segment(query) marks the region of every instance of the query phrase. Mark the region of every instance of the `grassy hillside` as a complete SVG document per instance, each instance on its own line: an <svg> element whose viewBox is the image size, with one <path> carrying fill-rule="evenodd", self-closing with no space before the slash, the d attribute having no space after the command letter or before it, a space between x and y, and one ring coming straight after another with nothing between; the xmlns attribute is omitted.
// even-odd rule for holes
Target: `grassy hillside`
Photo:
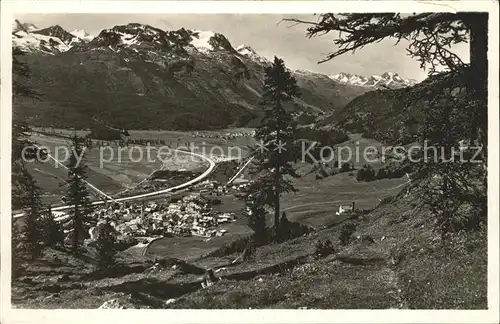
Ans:
<svg viewBox="0 0 500 324"><path fill-rule="evenodd" d="M370 236L374 243L355 239L344 248L337 243L342 223L300 238L278 245L259 248L255 262L240 266L241 270L231 269L227 277L213 286L182 297L172 306L176 308L301 308L349 308L472 309L485 309L487 305L487 273L486 232L456 234L446 245L441 245L437 236L432 232L433 220L425 210L419 210L413 196L403 193L391 204L381 205L370 213L356 220L357 227L354 237ZM317 262L312 257L316 240L331 239L337 252ZM258 271L279 261L291 263L272 273Z"/></svg>
<svg viewBox="0 0 500 324"><path fill-rule="evenodd" d="M423 118L423 108L420 102L410 104L406 98L412 90L411 88L403 88L405 89L383 90L376 90L363 94L349 102L346 106L324 118L319 124L325 126L335 124L350 132L361 133L366 137L376 139L379 141L392 144L405 144L413 142Z"/></svg>
<svg viewBox="0 0 500 324"><path fill-rule="evenodd" d="M257 248L254 260L229 266L216 273L222 279L206 289L200 287L204 269L226 265L239 254L232 254L202 258L187 264L183 261L163 257L155 260L134 254L133 249L122 252L121 265L105 273L96 272L93 267L93 255L91 251L75 258L63 251L46 250L44 258L30 265L21 276L13 280L13 302L15 307L38 308L97 308L106 301L113 300L127 308L324 308L332 309L351 308L361 309L394 308L425 309L485 309L487 305L487 243L485 230L455 234L444 245L433 230L433 220L429 212L421 208L411 189L407 188L390 201L386 201L370 212L353 218L339 217L336 222L309 234L286 242ZM316 241L332 240L335 252L319 260L314 258ZM356 228L350 243L343 247L338 241L345 222L355 223Z"/></svg>

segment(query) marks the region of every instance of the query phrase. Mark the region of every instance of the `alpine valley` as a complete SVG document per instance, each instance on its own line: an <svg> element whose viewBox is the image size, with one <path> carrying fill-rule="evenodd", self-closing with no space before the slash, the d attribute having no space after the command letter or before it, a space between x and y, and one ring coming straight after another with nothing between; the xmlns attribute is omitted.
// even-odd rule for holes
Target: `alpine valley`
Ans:
<svg viewBox="0 0 500 324"><path fill-rule="evenodd" d="M487 192L494 191L487 179L491 162L488 158L488 47L488 14L473 12L390 13L320 13L316 23L297 18L288 21L304 26L298 35L276 27L285 15L176 15L171 18L159 13L146 17L132 14L111 20L101 14L78 14L66 25L67 17L19 15L12 27L13 106L10 197L5 219L12 216L11 303L16 309L309 309L334 309L403 310L481 310L481 315L490 305L488 250L491 237ZM400 58L407 53L414 63L447 64L442 71L420 65L428 77L420 82L403 77L403 71L376 71L412 67ZM461 44L469 47L469 65L459 60L460 49L438 51L436 47ZM377 50L376 46L360 55L361 48L390 38L408 41ZM132 20L179 27L196 26L202 20L204 30L189 29L165 30ZM302 69L310 65L309 54L324 58L316 72ZM301 40L322 35L325 42ZM239 31L229 30L240 20ZM282 53L290 62L278 58Z"/></svg>

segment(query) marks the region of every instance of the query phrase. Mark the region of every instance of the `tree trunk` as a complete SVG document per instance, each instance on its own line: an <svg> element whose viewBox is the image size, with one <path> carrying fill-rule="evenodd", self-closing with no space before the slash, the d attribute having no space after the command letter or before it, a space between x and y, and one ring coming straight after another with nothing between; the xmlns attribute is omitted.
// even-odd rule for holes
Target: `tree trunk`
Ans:
<svg viewBox="0 0 500 324"><path fill-rule="evenodd" d="M279 225L280 217L280 160L280 152L278 149L277 159L276 157L275 176L275 208L274 223L274 227L277 229ZM277 130L276 139L276 145L280 145L280 127L278 126ZM278 108L279 106L279 98L278 100ZM279 124L279 120L278 123Z"/></svg>
<svg viewBox="0 0 500 324"><path fill-rule="evenodd" d="M488 59L487 55L488 47L488 13L469 13L470 20L466 23L470 29L470 73L468 79L470 83L469 87L473 92L473 100L486 103L474 112L475 116L473 118L475 126L476 136L479 143L483 147L482 154L486 163L487 139L487 128L488 120L487 107L488 85Z"/></svg>
<svg viewBox="0 0 500 324"><path fill-rule="evenodd" d="M80 219L79 210L78 206L75 206L74 213L73 235L72 245L72 249L74 253L76 253L78 248L79 239L79 235Z"/></svg>
<svg viewBox="0 0 500 324"><path fill-rule="evenodd" d="M477 85L480 91L487 93L488 62L487 52L488 50L488 13L470 13L471 17L471 20L469 24L470 32L470 64L473 72L478 79L484 81Z"/></svg>

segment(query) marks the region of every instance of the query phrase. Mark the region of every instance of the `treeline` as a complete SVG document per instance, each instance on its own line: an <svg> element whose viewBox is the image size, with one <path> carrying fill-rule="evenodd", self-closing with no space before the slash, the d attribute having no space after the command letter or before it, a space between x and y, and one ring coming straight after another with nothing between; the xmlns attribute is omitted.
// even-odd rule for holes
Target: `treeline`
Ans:
<svg viewBox="0 0 500 324"><path fill-rule="evenodd" d="M172 140L168 141L163 139L151 139L136 138L132 139L128 139L127 142L130 146L130 144L135 145L162 145L166 146L173 145L177 147L182 146L189 147L190 142L182 142L178 139L176 140Z"/></svg>
<svg viewBox="0 0 500 324"><path fill-rule="evenodd" d="M348 140L349 138L346 132L340 129L323 130L323 129L299 128L295 131L297 132L297 137L304 143L307 148L314 143L316 143L312 149L308 150L309 155L305 155L306 161L310 163L314 163L321 160L330 158L327 156L323 156L321 150L325 147L329 147L334 150L335 145L337 145ZM315 159L314 161L310 158L309 154Z"/></svg>
<svg viewBox="0 0 500 324"><path fill-rule="evenodd" d="M121 140L100 140L96 141L98 147L109 145L111 143L115 143L120 146L139 145L143 146L150 145L159 145L168 146L173 145L171 146L177 147L184 146L189 148L190 142L182 142L179 140L172 140L168 141L163 139L152 139L134 138L130 138L125 140L119 139ZM92 139L86 137L85 142L86 147L92 147Z"/></svg>
<svg viewBox="0 0 500 324"><path fill-rule="evenodd" d="M116 140L121 140L122 138L122 134L124 135L128 135L128 131L124 130L125 131L121 131L109 128L100 128L96 129L92 129L90 133L87 137L98 140L107 140L111 141Z"/></svg>
<svg viewBox="0 0 500 324"><path fill-rule="evenodd" d="M346 132L340 129L332 129L328 130L324 129L304 128L298 128L296 132L297 132L297 137L300 139L317 142L321 144L321 146L333 146L339 144L348 140L349 138Z"/></svg>
<svg viewBox="0 0 500 324"><path fill-rule="evenodd" d="M329 167L324 163L318 162L320 163L316 163L312 171L313 172L317 172L316 175L316 179L318 180L331 176L342 173L349 172L355 170L354 164L346 162L344 163L336 161L334 161L333 166ZM349 175L353 175L351 172Z"/></svg>
<svg viewBox="0 0 500 324"><path fill-rule="evenodd" d="M359 181L363 181L368 182L376 180L385 179L400 178L404 176L409 170L406 168L394 168L386 167L375 169L371 166L366 164L360 169L359 169L356 175L356 179Z"/></svg>

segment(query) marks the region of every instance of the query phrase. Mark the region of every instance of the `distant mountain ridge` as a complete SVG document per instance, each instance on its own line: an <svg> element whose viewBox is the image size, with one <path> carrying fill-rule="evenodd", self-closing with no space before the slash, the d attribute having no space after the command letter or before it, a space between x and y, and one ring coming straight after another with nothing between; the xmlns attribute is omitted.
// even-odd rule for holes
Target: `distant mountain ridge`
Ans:
<svg viewBox="0 0 500 324"><path fill-rule="evenodd" d="M386 72L379 76L378 75L374 75L367 77L355 74L342 72L335 75L330 75L330 78L341 83L346 84L365 87L378 88L385 88L396 89L413 86L419 82L413 79L407 79L400 77L397 73L393 72Z"/></svg>
<svg viewBox="0 0 500 324"><path fill-rule="evenodd" d="M12 36L13 46L17 47L26 52L33 53L48 54L52 55L65 52L69 50L75 45L89 42L93 37L83 31L83 38L68 32L60 26L56 25L41 29L37 28L34 24L26 23L22 23L16 19L12 27Z"/></svg>

